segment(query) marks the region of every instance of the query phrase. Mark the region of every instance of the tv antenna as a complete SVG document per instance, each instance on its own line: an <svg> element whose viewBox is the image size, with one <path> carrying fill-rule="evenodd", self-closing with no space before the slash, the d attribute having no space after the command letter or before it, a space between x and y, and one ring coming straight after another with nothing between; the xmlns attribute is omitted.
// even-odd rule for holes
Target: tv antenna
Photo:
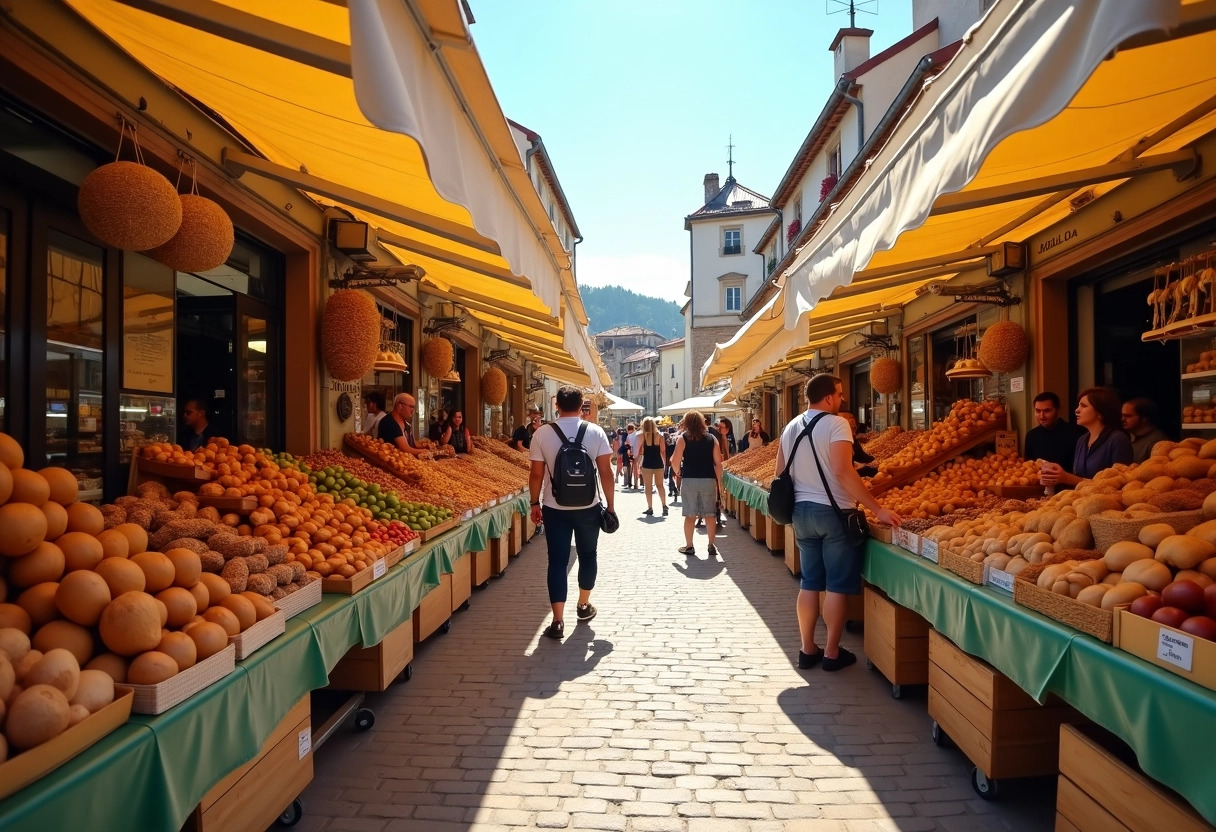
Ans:
<svg viewBox="0 0 1216 832"><path fill-rule="evenodd" d="M826 0L826 13L830 15L847 11L849 15L849 28L856 28L856 14L860 12L877 15L878 11L878 0Z"/></svg>

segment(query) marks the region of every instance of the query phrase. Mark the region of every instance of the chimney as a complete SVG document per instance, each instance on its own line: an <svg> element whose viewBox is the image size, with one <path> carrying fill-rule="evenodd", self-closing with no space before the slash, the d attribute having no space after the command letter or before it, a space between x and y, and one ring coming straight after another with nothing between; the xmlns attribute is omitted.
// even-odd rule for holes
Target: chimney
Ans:
<svg viewBox="0 0 1216 832"><path fill-rule="evenodd" d="M833 52L835 77L839 78L843 74L851 71L870 57L870 39L874 30L859 28L847 27L839 30L829 49Z"/></svg>
<svg viewBox="0 0 1216 832"><path fill-rule="evenodd" d="M720 193L719 181L719 177L717 173L707 173L704 178L704 203L707 204Z"/></svg>

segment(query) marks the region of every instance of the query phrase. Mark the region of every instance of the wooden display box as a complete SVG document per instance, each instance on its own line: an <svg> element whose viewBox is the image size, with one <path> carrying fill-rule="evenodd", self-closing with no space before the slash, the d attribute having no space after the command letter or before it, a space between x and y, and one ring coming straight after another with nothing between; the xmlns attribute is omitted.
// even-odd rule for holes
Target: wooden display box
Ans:
<svg viewBox="0 0 1216 832"><path fill-rule="evenodd" d="M1081 832L1142 832L1212 832L1213 828L1180 799L1138 771L1134 765L1134 755L1116 738L1096 726L1061 725L1059 739L1059 776L1057 798L1056 830L1077 830Z"/></svg>
<svg viewBox="0 0 1216 832"><path fill-rule="evenodd" d="M800 576L800 553L798 548L794 531L792 524L783 527L784 539L784 557L785 565L792 575L796 577Z"/></svg>
<svg viewBox="0 0 1216 832"><path fill-rule="evenodd" d="M748 528L751 521L751 516L753 511L749 505L745 502L739 500L736 514L740 527L746 529Z"/></svg>
<svg viewBox="0 0 1216 832"><path fill-rule="evenodd" d="M537 529L537 525L532 519L530 508L528 513L524 515L524 522L523 539L525 543L530 540L535 536Z"/></svg>
<svg viewBox="0 0 1216 832"><path fill-rule="evenodd" d="M865 587L864 592L864 651L870 663L882 673L893 686L925 684L929 681L929 625L920 615L891 601L884 593L873 587Z"/></svg>
<svg viewBox="0 0 1216 832"><path fill-rule="evenodd" d="M507 567L509 558L510 532L509 530L501 536L490 540L490 570L492 576L500 576Z"/></svg>
<svg viewBox="0 0 1216 832"><path fill-rule="evenodd" d="M414 643L412 618L405 621L387 634L379 644L367 648L353 647L336 665L329 677L329 687L333 689L372 692L383 692L412 660Z"/></svg>
<svg viewBox="0 0 1216 832"><path fill-rule="evenodd" d="M784 550L785 533L784 532L785 526L777 522L770 516L765 515L764 539L766 546L771 552L778 553Z"/></svg>
<svg viewBox="0 0 1216 832"><path fill-rule="evenodd" d="M753 539L763 543L766 539L766 534L767 516L758 510L752 509L749 514L749 530Z"/></svg>
<svg viewBox="0 0 1216 832"><path fill-rule="evenodd" d="M457 526L459 521L455 516L447 520L433 526L429 529L423 529L419 531L419 536L422 542L426 542L444 533Z"/></svg>
<svg viewBox="0 0 1216 832"><path fill-rule="evenodd" d="M275 728L254 759L229 774L206 794L183 828L195 832L260 832L271 826L313 779L310 696L306 694Z"/></svg>
<svg viewBox="0 0 1216 832"><path fill-rule="evenodd" d="M451 611L454 612L470 599L472 588L471 573L473 560L470 553L466 553L456 560L453 565L451 596Z"/></svg>
<svg viewBox="0 0 1216 832"><path fill-rule="evenodd" d="M486 583L490 577L492 572L490 546L484 549L470 552L471 563L470 586L474 589Z"/></svg>
<svg viewBox="0 0 1216 832"><path fill-rule="evenodd" d="M414 644L420 643L441 627L451 616L453 609L452 598L453 574L441 574L440 584L427 593L413 613L412 622Z"/></svg>
<svg viewBox="0 0 1216 832"><path fill-rule="evenodd" d="M1211 690L1216 690L1216 643L1133 614L1126 609L1115 611L1114 644L1121 649Z"/></svg>
<svg viewBox="0 0 1216 832"><path fill-rule="evenodd" d="M511 527L509 537L508 556L513 557L520 555L523 543L523 529L524 521L522 515L517 513L512 516Z"/></svg>
<svg viewBox="0 0 1216 832"><path fill-rule="evenodd" d="M990 779L1015 778L1047 775L1057 772L1060 724L1084 720L1078 712L1061 702L1040 705L1007 677L986 663L965 653L934 630L929 633L929 714L972 763Z"/></svg>

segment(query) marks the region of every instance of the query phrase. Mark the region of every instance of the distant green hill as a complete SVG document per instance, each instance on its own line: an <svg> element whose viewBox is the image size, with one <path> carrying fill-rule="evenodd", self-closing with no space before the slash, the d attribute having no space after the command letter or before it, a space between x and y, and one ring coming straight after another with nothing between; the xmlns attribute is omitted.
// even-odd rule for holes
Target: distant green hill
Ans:
<svg viewBox="0 0 1216 832"><path fill-rule="evenodd" d="M680 337L684 334L684 319L680 312L680 306L676 303L642 295L620 287L612 286L598 287L580 286L579 291L589 319L588 332L593 335L617 326L632 325L650 329L669 339Z"/></svg>

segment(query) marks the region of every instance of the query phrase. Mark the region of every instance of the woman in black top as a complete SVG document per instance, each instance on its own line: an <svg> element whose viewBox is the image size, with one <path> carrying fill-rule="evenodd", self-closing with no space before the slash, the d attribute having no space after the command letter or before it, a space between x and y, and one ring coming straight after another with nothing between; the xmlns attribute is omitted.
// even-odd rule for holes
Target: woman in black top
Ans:
<svg viewBox="0 0 1216 832"><path fill-rule="evenodd" d="M653 417L645 417L642 422L640 447L642 456L640 463L641 483L645 493L647 504L645 515L653 515L652 487L658 491L662 504L663 517L669 515L665 492L662 487L662 478L667 458L664 439L659 432Z"/></svg>
<svg viewBox="0 0 1216 832"><path fill-rule="evenodd" d="M682 491L684 524L686 545L678 551L688 556L695 555L692 539L697 518L708 518L715 510L715 505L721 485L723 456L720 441L708 433L703 415L695 410L687 413L682 422L683 433L677 441L672 465L676 472L677 484ZM716 556L718 552L714 544L716 524L706 520L709 556Z"/></svg>
<svg viewBox="0 0 1216 832"><path fill-rule="evenodd" d="M458 454L472 453L472 442L470 432L464 424L462 411L454 410L449 417L443 431L440 444L450 444Z"/></svg>

